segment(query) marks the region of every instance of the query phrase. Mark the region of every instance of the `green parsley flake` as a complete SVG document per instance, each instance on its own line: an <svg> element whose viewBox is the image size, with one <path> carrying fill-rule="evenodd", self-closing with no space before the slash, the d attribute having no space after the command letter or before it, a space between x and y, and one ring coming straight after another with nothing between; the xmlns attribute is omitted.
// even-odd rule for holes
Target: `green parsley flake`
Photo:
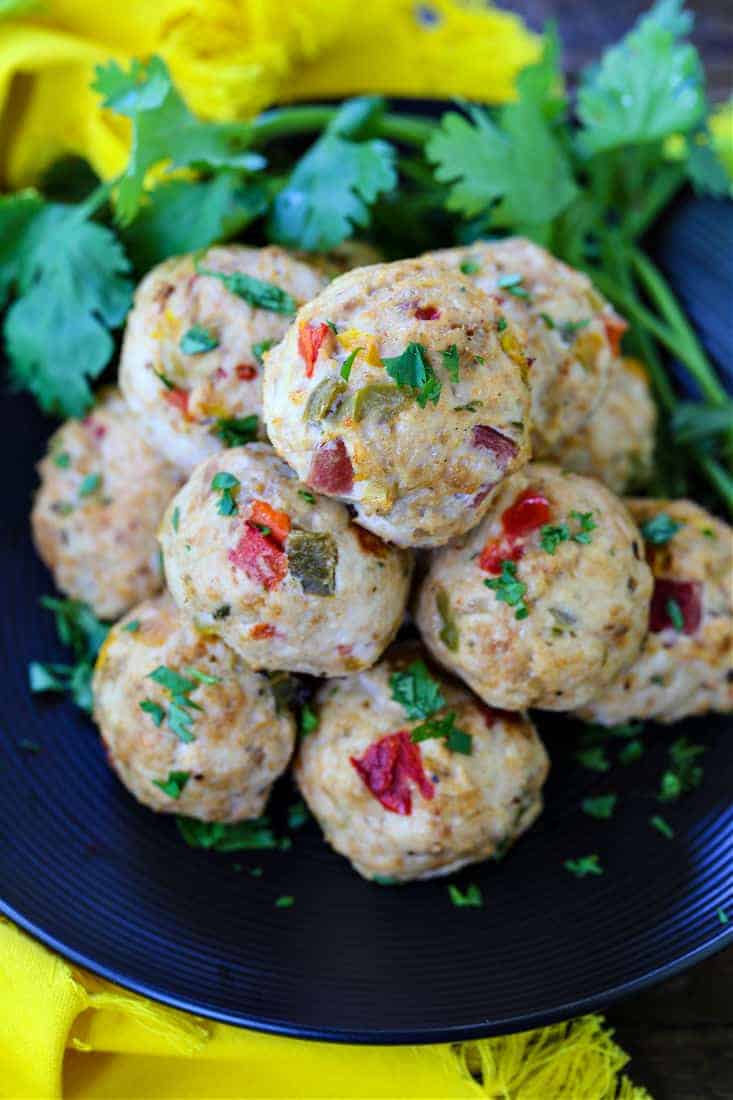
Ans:
<svg viewBox="0 0 733 1100"><path fill-rule="evenodd" d="M225 516L231 516L239 513L234 493L240 486L240 481L232 474L221 470L212 478L211 489L221 494L217 509L218 514Z"/></svg>
<svg viewBox="0 0 733 1100"><path fill-rule="evenodd" d="M725 925L729 924L730 920L727 911L721 907L716 910L716 915L720 924Z"/></svg>
<svg viewBox="0 0 733 1100"><path fill-rule="evenodd" d="M190 847L225 852L256 850L282 850L283 844L274 834L267 816L232 824L217 822L207 822L178 815L176 821L180 834Z"/></svg>
<svg viewBox="0 0 733 1100"><path fill-rule="evenodd" d="M59 468L67 468L70 466L71 458L69 453L65 451L61 451L56 454L53 459L54 465Z"/></svg>
<svg viewBox="0 0 733 1100"><path fill-rule="evenodd" d="M172 390L176 389L175 383L170 379L161 371L153 371L159 379L168 390Z"/></svg>
<svg viewBox="0 0 733 1100"><path fill-rule="evenodd" d="M644 745L639 739L630 740L619 752L618 757L620 764L627 765L636 762L641 758L644 752Z"/></svg>
<svg viewBox="0 0 733 1100"><path fill-rule="evenodd" d="M412 389L416 399L421 408L425 408L428 400L437 405L442 387L426 357L427 353L425 348L421 343L410 342L400 356L382 358L382 364L399 387Z"/></svg>
<svg viewBox="0 0 733 1100"><path fill-rule="evenodd" d="M307 702L300 707L299 722L299 730L301 737L305 737L316 730L319 725L319 718L317 714Z"/></svg>
<svg viewBox="0 0 733 1100"><path fill-rule="evenodd" d="M297 494L307 503L311 505L315 504L316 497L312 492L308 490L300 489Z"/></svg>
<svg viewBox="0 0 733 1100"><path fill-rule="evenodd" d="M358 354L364 350L362 347L357 347L352 350L342 364L340 371L341 378L345 381L349 380L352 367Z"/></svg>
<svg viewBox="0 0 733 1100"><path fill-rule="evenodd" d="M499 277L498 282L498 287L506 290L514 296L528 300L530 299L529 292L522 286L523 276L517 273L504 275Z"/></svg>
<svg viewBox="0 0 733 1100"><path fill-rule="evenodd" d="M141 710L150 715L156 727L160 727L165 717L165 710L163 707L151 700L146 698L138 703Z"/></svg>
<svg viewBox="0 0 733 1100"><path fill-rule="evenodd" d="M452 344L448 349L441 352L443 365L453 382L459 383L459 353L456 345Z"/></svg>
<svg viewBox="0 0 733 1100"><path fill-rule="evenodd" d="M200 325L194 325L185 332L181 338L179 345L181 352L188 355L196 355L203 354L215 349L219 346L219 340L210 329Z"/></svg>
<svg viewBox="0 0 733 1100"><path fill-rule="evenodd" d="M684 630L684 617L679 604L675 599L671 598L666 601L665 607L668 617L673 626L676 631L681 632Z"/></svg>
<svg viewBox="0 0 733 1100"><path fill-rule="evenodd" d="M550 315L545 312L540 312L539 315L549 330L554 330L556 326L554 320Z"/></svg>
<svg viewBox="0 0 733 1100"><path fill-rule="evenodd" d="M294 315L298 307L295 300L279 286L263 281L242 272L227 273L197 266L196 270L198 274L213 277L219 279L229 292L242 299L253 307L281 314Z"/></svg>
<svg viewBox="0 0 733 1100"><path fill-rule="evenodd" d="M249 873L251 877L257 878L262 877L263 873L263 868L260 866L254 866L249 869Z"/></svg>
<svg viewBox="0 0 733 1100"><path fill-rule="evenodd" d="M301 800L288 807L287 816L288 829L295 830L302 828L308 822L310 815L305 803Z"/></svg>
<svg viewBox="0 0 733 1100"><path fill-rule="evenodd" d="M295 905L295 897L288 895L282 895L277 898L275 902L275 907L280 909L291 908Z"/></svg>
<svg viewBox="0 0 733 1100"><path fill-rule="evenodd" d="M274 346L277 341L270 339L255 343L252 346L252 353L260 366L263 365L264 354Z"/></svg>
<svg viewBox="0 0 733 1100"><path fill-rule="evenodd" d="M455 884L448 884L448 890L451 902L456 908L482 908L484 903L482 894L480 888L475 884L469 884L465 891L461 891Z"/></svg>
<svg viewBox="0 0 733 1100"><path fill-rule="evenodd" d="M517 579L517 567L515 563L506 559L501 561L501 575L497 578L483 580L485 586L494 591L497 599L516 609L515 618L519 620L526 618L529 612L524 600L527 589L527 585Z"/></svg>
<svg viewBox="0 0 733 1100"><path fill-rule="evenodd" d="M561 543L566 541L571 537L567 524L552 525L547 523L540 528L540 544L543 550L550 554L554 555L557 548Z"/></svg>
<svg viewBox="0 0 733 1100"><path fill-rule="evenodd" d="M705 752L705 746L697 745L689 742L686 737L680 737L669 748L670 767L662 775L658 797L659 801L665 802L676 801L682 794L687 793L699 786L702 781L703 773L702 765L697 762L698 758Z"/></svg>
<svg viewBox="0 0 733 1100"><path fill-rule="evenodd" d="M499 334L507 329L507 322L505 316L500 316L497 320L496 325L496 329Z"/></svg>
<svg viewBox="0 0 733 1100"><path fill-rule="evenodd" d="M102 486L103 476L99 473L92 473L83 478L78 494L80 498L85 498L97 492Z"/></svg>
<svg viewBox="0 0 733 1100"><path fill-rule="evenodd" d="M464 274L469 275L478 273L481 267L480 263L470 260L465 260L460 265L460 271Z"/></svg>
<svg viewBox="0 0 733 1100"><path fill-rule="evenodd" d="M601 865L597 854L592 854L574 859L564 861L563 867L578 878L582 878L593 875L597 876L603 874L603 869Z"/></svg>
<svg viewBox="0 0 733 1100"><path fill-rule="evenodd" d="M614 792L609 794L586 798L582 801L581 806L583 812L597 820L607 820L611 818L615 810L617 801L617 796Z"/></svg>
<svg viewBox="0 0 733 1100"><path fill-rule="evenodd" d="M140 628L140 620L134 619L127 623L121 628L126 632L133 633L137 633Z"/></svg>
<svg viewBox="0 0 733 1100"><path fill-rule="evenodd" d="M393 700L401 705L410 719L425 719L434 714L446 705L438 682L431 676L423 660L416 660L409 665L406 670L393 673L390 677L390 686Z"/></svg>
<svg viewBox="0 0 733 1100"><path fill-rule="evenodd" d="M196 680L182 676L173 670L165 666L159 666L148 677L165 689L170 695L171 699L167 715L169 728L183 743L190 743L196 739L191 728L195 717L189 711L202 711L201 707L190 699L190 694L197 686ZM156 725L160 725L160 721L156 721Z"/></svg>
<svg viewBox="0 0 733 1100"><path fill-rule="evenodd" d="M199 682L211 686L222 682L221 678L201 671L193 666L187 666L183 669L186 675Z"/></svg>
<svg viewBox="0 0 733 1100"><path fill-rule="evenodd" d="M590 318L575 322L570 321L560 323L557 327L563 338L568 343L572 341L578 332L590 324Z"/></svg>
<svg viewBox="0 0 733 1100"><path fill-rule="evenodd" d="M255 413L241 418L217 418L214 434L223 441L224 445L228 448L246 445L257 439L258 425L258 418Z"/></svg>
<svg viewBox="0 0 733 1100"><path fill-rule="evenodd" d="M593 519L593 512L582 513L574 510L569 514L580 524L580 529L570 536L573 541L583 544L589 544L591 541L591 532L597 528L597 525Z"/></svg>
<svg viewBox="0 0 733 1100"><path fill-rule="evenodd" d="M455 712L450 712L441 717L430 717L412 730L411 741L417 743L430 739L437 738L444 738L447 746L451 751L470 756L472 752L472 736L455 726Z"/></svg>
<svg viewBox="0 0 733 1100"><path fill-rule="evenodd" d="M645 541L654 545L665 545L682 528L683 524L673 520L667 513L661 512L642 524L640 530Z"/></svg>
<svg viewBox="0 0 733 1100"><path fill-rule="evenodd" d="M667 839L672 839L674 836L674 831L667 821L660 815L654 815L649 818L649 825L656 830Z"/></svg>
<svg viewBox="0 0 733 1100"><path fill-rule="evenodd" d="M190 778L190 773L181 771L169 771L168 776L166 780L152 780L153 784L159 788L163 793L175 800L179 799Z"/></svg>
<svg viewBox="0 0 733 1100"><path fill-rule="evenodd" d="M610 764L606 756L605 750L602 746L598 745L582 749L575 753L575 758L584 767L589 770L597 772L605 772L609 770Z"/></svg>
<svg viewBox="0 0 733 1100"><path fill-rule="evenodd" d="M179 528L180 510L178 506L175 506L171 518L171 525L173 530L177 533Z"/></svg>

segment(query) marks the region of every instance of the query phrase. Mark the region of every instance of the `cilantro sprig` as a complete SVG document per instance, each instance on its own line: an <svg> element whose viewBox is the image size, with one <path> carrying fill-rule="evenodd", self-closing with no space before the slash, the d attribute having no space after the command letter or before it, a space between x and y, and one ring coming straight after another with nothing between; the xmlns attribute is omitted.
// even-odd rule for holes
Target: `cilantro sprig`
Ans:
<svg viewBox="0 0 733 1100"><path fill-rule="evenodd" d="M447 705L439 684L431 675L424 661L417 659L405 669L390 674L390 687L393 700L402 706L409 719L423 719L412 731L411 740L416 743L433 738L443 738L449 750L465 755L470 755L472 751L472 736L456 726L454 712L439 714Z"/></svg>
<svg viewBox="0 0 733 1100"><path fill-rule="evenodd" d="M437 404L442 390L442 386L427 358L427 349L420 343L410 342L399 356L382 358L382 362L387 372L394 380L398 387L412 390L419 405L424 409L429 402Z"/></svg>
<svg viewBox="0 0 733 1100"><path fill-rule="evenodd" d="M69 695L74 703L86 712L91 712L93 703L91 685L94 663L110 627L99 620L88 605L80 601L45 596L40 599L41 606L53 613L58 640L72 651L73 663L45 663L34 661L30 663L28 669L30 690L34 693L54 692Z"/></svg>
<svg viewBox="0 0 733 1100"><path fill-rule="evenodd" d="M484 584L495 593L496 599L515 608L515 618L520 621L528 616L529 610L524 600L527 589L527 585L517 578L517 564L509 560L502 560L500 577L484 579Z"/></svg>

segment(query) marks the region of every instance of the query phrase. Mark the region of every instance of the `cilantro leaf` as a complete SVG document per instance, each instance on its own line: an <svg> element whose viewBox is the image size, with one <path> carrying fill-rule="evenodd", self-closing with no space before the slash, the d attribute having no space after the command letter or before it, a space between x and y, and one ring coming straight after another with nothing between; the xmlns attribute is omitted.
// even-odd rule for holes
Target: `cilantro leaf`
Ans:
<svg viewBox="0 0 733 1100"><path fill-rule="evenodd" d="M430 717L412 730L411 735L411 742L418 743L429 739L438 738L444 738L448 748L463 755L471 755L472 749L472 736L455 726L455 712L450 712L441 717Z"/></svg>
<svg viewBox="0 0 733 1100"><path fill-rule="evenodd" d="M563 523L558 525L544 524L540 530L540 544L543 550L553 556L559 544L568 540L570 536L567 525Z"/></svg>
<svg viewBox="0 0 733 1100"><path fill-rule="evenodd" d="M319 718L317 714L308 703L304 703L300 708L299 717L299 732L301 737L305 737L316 730L319 725Z"/></svg>
<svg viewBox="0 0 733 1100"><path fill-rule="evenodd" d="M617 794L608 794L595 797L587 797L582 801L581 806L584 813L598 820L606 820L611 818L615 810L617 799Z"/></svg>
<svg viewBox="0 0 733 1100"><path fill-rule="evenodd" d="M180 771L170 771L166 780L153 779L152 783L156 786L164 793L173 799L178 800L190 778L190 772Z"/></svg>
<svg viewBox="0 0 733 1100"><path fill-rule="evenodd" d="M242 299L255 308L288 315L295 314L297 307L295 300L279 286L256 278L245 273L237 271L230 273L202 267L197 264L196 269L199 274L219 279L229 292Z"/></svg>
<svg viewBox="0 0 733 1100"><path fill-rule="evenodd" d="M224 443L227 448L241 446L254 441L257 437L258 423L258 416L254 414L241 418L218 418L214 432Z"/></svg>
<svg viewBox="0 0 733 1100"><path fill-rule="evenodd" d="M583 126L578 142L585 156L631 145L657 142L672 134L689 131L701 121L706 109L703 69L698 54L692 45L677 40L691 28L692 17L682 9L682 0L660 0L650 11L641 17L629 33L618 43L605 52L599 64L585 72L578 94L578 114Z"/></svg>
<svg viewBox="0 0 733 1100"><path fill-rule="evenodd" d="M661 512L642 523L640 530L645 541L654 545L665 545L682 528L683 524L673 520L667 513Z"/></svg>
<svg viewBox="0 0 733 1100"><path fill-rule="evenodd" d="M507 560L501 560L501 576L484 580L484 584L494 592L498 601L506 603L511 607L516 607L515 618L520 620L526 618L529 612L524 600L528 586L517 578L517 567L514 562Z"/></svg>
<svg viewBox="0 0 733 1100"><path fill-rule="evenodd" d="M455 884L448 884L448 890L451 902L456 907L479 908L483 907L483 896L479 887L475 884L469 884L465 891L461 891Z"/></svg>
<svg viewBox="0 0 733 1100"><path fill-rule="evenodd" d="M429 400L435 404L439 399L442 387L426 357L427 353L426 349L421 343L409 342L404 352L397 356L383 358L382 362L387 372L394 380L400 388L412 388L419 405L424 408Z"/></svg>
<svg viewBox="0 0 733 1100"><path fill-rule="evenodd" d="M409 719L426 719L446 705L438 682L431 676L423 660L416 660L409 665L406 670L393 673L390 677L390 686L393 700L403 707Z"/></svg>
<svg viewBox="0 0 733 1100"><path fill-rule="evenodd" d="M87 219L83 206L45 205L12 199L0 199L0 298L13 287L18 296L5 317L4 332L13 386L31 391L43 410L65 416L82 416L93 401L88 381L101 373L115 350L110 330L121 324L129 307L132 287L126 276L130 265L112 231Z"/></svg>
<svg viewBox="0 0 733 1100"><path fill-rule="evenodd" d="M276 837L272 830L269 817L265 816L234 824L227 824L219 822L207 822L178 815L176 819L178 830L185 841L190 847L223 852L276 849L281 847L281 843Z"/></svg>
<svg viewBox="0 0 733 1100"><path fill-rule="evenodd" d="M456 383L459 381L459 353L456 345L452 344L449 348L441 352L443 365L452 381Z"/></svg>
<svg viewBox="0 0 733 1100"><path fill-rule="evenodd" d="M591 854L574 860L570 859L566 860L562 866L576 877L581 878L593 875L603 875L603 869L601 865L597 854Z"/></svg>
<svg viewBox="0 0 733 1100"><path fill-rule="evenodd" d="M179 345L182 352L188 355L199 355L215 349L219 346L219 340L211 329L201 325L194 325L185 332L181 338Z"/></svg>
<svg viewBox="0 0 733 1100"><path fill-rule="evenodd" d="M135 58L126 72L114 61L96 67L93 87L103 98L103 106L131 118L133 126L133 141L130 159L117 187L117 213L122 224L129 223L138 211L143 198L145 177L151 168L163 162L174 168L238 169L254 172L264 166L264 158L247 150L251 135L251 127L247 122L204 123L193 115L172 83L166 65L161 58L154 56L146 64Z"/></svg>
<svg viewBox="0 0 733 1100"><path fill-rule="evenodd" d="M705 746L692 743L684 736L674 741L668 751L671 766L662 774L658 799L663 802L676 801L682 794L687 793L699 786L703 776L703 766L696 761L705 751Z"/></svg>
<svg viewBox="0 0 733 1100"><path fill-rule="evenodd" d="M312 251L322 251L334 247L353 234L355 228L369 225L369 207L379 195L394 188L397 182L394 147L381 140L358 140L359 135L372 118L383 109L383 101L375 97L358 99L347 102L317 140L297 163L286 184L274 200L269 228L272 239L284 245Z"/></svg>
<svg viewBox="0 0 733 1100"><path fill-rule="evenodd" d="M54 614L56 631L60 642L72 650L74 664L31 662L29 666L29 685L32 693L51 692L68 693L76 705L90 713L92 708L91 680L96 657L108 633L108 626L98 620L89 606L81 601L51 597L41 597L41 605Z"/></svg>
<svg viewBox="0 0 733 1100"><path fill-rule="evenodd" d="M649 819L649 825L656 830L663 836L668 839L672 839L675 835L673 829L662 815L652 815Z"/></svg>

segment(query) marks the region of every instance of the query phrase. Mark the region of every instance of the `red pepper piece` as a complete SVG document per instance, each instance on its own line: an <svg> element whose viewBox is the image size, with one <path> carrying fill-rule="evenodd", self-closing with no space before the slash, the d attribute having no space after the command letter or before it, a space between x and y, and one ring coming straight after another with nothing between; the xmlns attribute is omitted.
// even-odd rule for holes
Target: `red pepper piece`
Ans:
<svg viewBox="0 0 733 1100"><path fill-rule="evenodd" d="M434 796L434 787L425 774L419 745L413 743L407 731L401 730L395 733L386 735L370 745L360 758L351 757L350 761L371 793L388 811L408 816L412 810L412 799L410 781L416 784L423 798L430 801Z"/></svg>
<svg viewBox="0 0 733 1100"><path fill-rule="evenodd" d="M502 525L509 538L525 537L549 521L550 517L550 508L549 501L541 494L530 488L521 493L510 507L502 515Z"/></svg>
<svg viewBox="0 0 733 1100"><path fill-rule="evenodd" d="M416 319L424 321L431 321L439 318L441 314L439 309L434 306L428 306L424 307L417 307L414 312Z"/></svg>
<svg viewBox="0 0 733 1100"><path fill-rule="evenodd" d="M175 388L170 390L166 390L163 395L165 400L172 406L180 411L185 418L189 419L189 411L188 407L189 399L189 392L178 388Z"/></svg>
<svg viewBox="0 0 733 1100"><path fill-rule="evenodd" d="M343 440L339 438L316 447L311 463L308 479L308 484L314 488L323 492L341 495L350 493L353 487L353 468Z"/></svg>
<svg viewBox="0 0 733 1100"><path fill-rule="evenodd" d="M668 606L670 601L674 601L679 608L683 619L682 633L692 635L698 630L702 619L702 583L697 581L680 581L664 578L656 578L649 612L649 629L653 634L675 626L669 614Z"/></svg>
<svg viewBox="0 0 733 1100"><path fill-rule="evenodd" d="M273 539L282 548L291 530L291 522L287 513L274 508L266 502L261 500L254 500L250 507L250 518L252 522L260 527L269 527Z"/></svg>
<svg viewBox="0 0 733 1100"><path fill-rule="evenodd" d="M313 325L303 323L299 326L298 335L298 351L305 363L305 373L307 378L312 377L316 361L323 342L330 330L328 325L324 323Z"/></svg>
<svg viewBox="0 0 733 1100"><path fill-rule="evenodd" d="M264 586L268 591L277 588L287 573L288 565L286 554L263 534L255 525L248 521L244 524L244 531L236 545L228 554L228 560L238 568L242 569L251 580Z"/></svg>
<svg viewBox="0 0 733 1100"><path fill-rule="evenodd" d="M472 447L479 449L486 449L493 453L500 472L503 473L517 453L518 448L514 441L489 426L481 425L475 425L472 434Z"/></svg>
<svg viewBox="0 0 733 1100"><path fill-rule="evenodd" d="M497 575L501 573L501 562L505 560L516 562L520 560L524 552L524 548L521 543L512 541L504 537L489 541L484 547L478 560L479 568L485 572Z"/></svg>
<svg viewBox="0 0 733 1100"><path fill-rule="evenodd" d="M614 356L619 356L621 348L621 340L623 335L628 328L628 324L624 319L614 312L604 315L604 325L607 338Z"/></svg>
<svg viewBox="0 0 733 1100"><path fill-rule="evenodd" d="M251 629L249 633L250 638L257 640L270 638L276 635L277 632L275 627L269 623L256 623Z"/></svg>
<svg viewBox="0 0 733 1100"><path fill-rule="evenodd" d="M236 375L239 380L249 381L257 377L258 371L256 365L245 363L236 365L235 370Z"/></svg>

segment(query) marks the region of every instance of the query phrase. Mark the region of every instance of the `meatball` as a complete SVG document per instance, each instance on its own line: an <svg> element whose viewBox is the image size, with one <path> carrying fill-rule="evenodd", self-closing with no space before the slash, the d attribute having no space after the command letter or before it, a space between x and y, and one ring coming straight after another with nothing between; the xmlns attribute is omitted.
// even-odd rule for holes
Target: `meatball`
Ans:
<svg viewBox="0 0 733 1100"><path fill-rule="evenodd" d="M371 670L322 687L314 702L319 727L302 741L294 773L307 804L323 829L327 841L365 877L400 882L449 874L467 864L491 857L498 858L536 819L542 808L541 790L548 771L548 758L531 722L525 715L491 710L454 681L428 670L417 647L400 647ZM421 740L425 720L417 718L409 701L417 684L417 698L426 692L436 710L431 720L454 733Z"/></svg>
<svg viewBox="0 0 733 1100"><path fill-rule="evenodd" d="M274 780L286 769L295 744L295 726L291 714L279 711L269 678L252 671L245 662L219 639L199 631L189 619L181 614L166 594L141 604L113 627L99 655L93 678L94 714L113 770L136 799L153 810L230 823L256 817L263 811Z"/></svg>
<svg viewBox="0 0 733 1100"><path fill-rule="evenodd" d="M219 635L255 668L304 672L316 675L342 675L375 663L399 627L408 595L412 566L410 554L387 545L352 522L346 506L314 494L266 444L255 444L218 454L199 466L169 507L160 534L169 589L180 609L194 616L198 625Z"/></svg>
<svg viewBox="0 0 733 1100"><path fill-rule="evenodd" d="M148 439L167 458L189 473L198 462L225 447L262 436L262 357L265 350L283 336L298 306L318 293L328 280L311 266L275 246L261 249L236 246L212 247L200 257L189 255L170 259L154 268L140 284L127 322L120 367L120 386Z"/></svg>
<svg viewBox="0 0 733 1100"><path fill-rule="evenodd" d="M532 706L552 710L567 710L587 703L637 657L645 633L653 579L643 556L642 538L623 503L598 482L562 471L549 465L532 464L504 483L483 523L466 537L435 553L419 594L416 619L424 640L434 656L468 683L488 705L517 710Z"/></svg>
<svg viewBox="0 0 733 1100"><path fill-rule="evenodd" d="M84 420L69 420L52 436L46 457L37 465L41 481L30 517L37 552L53 574L56 586L68 596L87 602L101 619L115 619L133 604L157 592L162 586L155 532L168 501L182 483L176 469L154 452L138 434L135 419L116 390L105 392L89 415Z"/></svg>
<svg viewBox="0 0 733 1100"><path fill-rule="evenodd" d="M613 725L633 719L647 719L668 723L710 711L733 711L733 530L691 501L629 500L628 505L645 538L646 554L655 578L649 617L649 631L637 661L582 710L582 717L604 725Z"/></svg>
<svg viewBox="0 0 733 1100"><path fill-rule="evenodd" d="M599 404L609 382L613 365L626 324L595 289L587 276L556 259L544 249L521 237L492 242L477 242L473 245L425 254L424 259L464 272L479 288L495 297L508 318L524 330L531 367L529 376L532 398L533 454L543 457L559 440L571 438Z"/></svg>
<svg viewBox="0 0 733 1100"><path fill-rule="evenodd" d="M522 347L498 307L459 273L427 271L418 260L364 267L340 277L303 309L281 343L267 354L263 397L267 429L274 446L306 482L319 491L352 503L359 521L372 532L401 546L440 544L474 526L488 507L490 492L506 475L526 462L529 452L529 395Z"/></svg>
<svg viewBox="0 0 733 1100"><path fill-rule="evenodd" d="M553 460L564 468L577 473L596 477L618 494L643 487L651 476L655 443L656 409L643 365L636 359L625 358L617 361L613 371L610 384L600 404L589 420L570 439L562 440L542 456Z"/></svg>

